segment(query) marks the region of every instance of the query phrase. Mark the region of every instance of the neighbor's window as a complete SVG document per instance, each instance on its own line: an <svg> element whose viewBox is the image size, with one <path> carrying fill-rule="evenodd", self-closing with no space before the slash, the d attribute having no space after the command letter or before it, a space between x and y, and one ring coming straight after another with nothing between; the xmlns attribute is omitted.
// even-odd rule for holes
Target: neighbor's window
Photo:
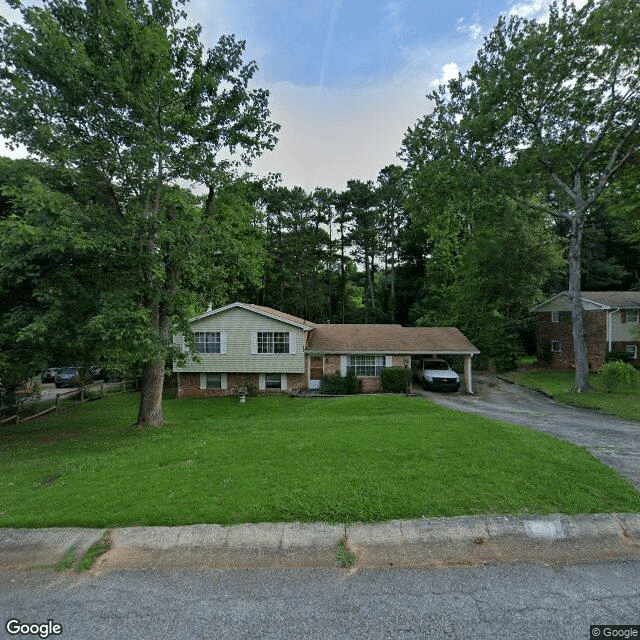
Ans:
<svg viewBox="0 0 640 640"><path fill-rule="evenodd" d="M552 311L551 314L551 321L554 323L559 323L560 319L560 312L558 311Z"/></svg>
<svg viewBox="0 0 640 640"><path fill-rule="evenodd" d="M282 387L281 374L265 374L265 389L281 389Z"/></svg>
<svg viewBox="0 0 640 640"><path fill-rule="evenodd" d="M220 373L207 373L206 376L206 389L222 389L222 377Z"/></svg>
<svg viewBox="0 0 640 640"><path fill-rule="evenodd" d="M194 338L196 351L200 353L221 353L221 345L220 332L194 332Z"/></svg>
<svg viewBox="0 0 640 640"><path fill-rule="evenodd" d="M639 311L637 310L627 310L626 313L626 322L629 323L634 323L638 324L639 322Z"/></svg>
<svg viewBox="0 0 640 640"><path fill-rule="evenodd" d="M637 358L638 349L636 345L627 345L626 348L626 352L631 355L633 359Z"/></svg>
<svg viewBox="0 0 640 640"><path fill-rule="evenodd" d="M367 377L380 376L382 368L384 368L384 356L366 355L361 355L357 356L350 356L348 361L347 370L352 371L359 377Z"/></svg>
<svg viewBox="0 0 640 640"><path fill-rule="evenodd" d="M561 343L558 341L551 341L551 351L554 352L560 352L561 350Z"/></svg>
<svg viewBox="0 0 640 640"><path fill-rule="evenodd" d="M289 354L289 332L257 332L257 345L259 354Z"/></svg>

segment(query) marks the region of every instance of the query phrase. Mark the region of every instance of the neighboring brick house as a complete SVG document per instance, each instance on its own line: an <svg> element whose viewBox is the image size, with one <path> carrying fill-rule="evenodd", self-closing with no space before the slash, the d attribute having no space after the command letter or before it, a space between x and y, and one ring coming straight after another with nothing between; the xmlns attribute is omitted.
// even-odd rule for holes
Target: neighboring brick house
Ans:
<svg viewBox="0 0 640 640"><path fill-rule="evenodd" d="M588 360L590 371L596 371L605 363L607 351L616 350L626 351L631 357L634 366L640 367L640 336L634 334L634 329L640 328L640 291L624 292L593 292L583 291L581 295ZM575 358L573 348L571 311L567 292L563 292L538 305L531 311L537 314L537 351L539 357L551 353L551 366L558 368L569 368L575 365Z"/></svg>
<svg viewBox="0 0 640 640"><path fill-rule="evenodd" d="M456 328L405 328L398 325L344 325L316 324L270 308L237 302L215 310L210 310L190 321L199 357L197 362L189 357L184 365L174 363L175 385L178 397L227 395L247 381L255 385L260 392L299 391L319 388L322 377L340 371L344 376L351 367L363 382L364 392L381 391L380 371L387 366L411 366L411 356L462 355L465 359L466 391L472 392L471 357L479 352ZM186 351L184 336L178 333L173 339L175 346Z"/></svg>

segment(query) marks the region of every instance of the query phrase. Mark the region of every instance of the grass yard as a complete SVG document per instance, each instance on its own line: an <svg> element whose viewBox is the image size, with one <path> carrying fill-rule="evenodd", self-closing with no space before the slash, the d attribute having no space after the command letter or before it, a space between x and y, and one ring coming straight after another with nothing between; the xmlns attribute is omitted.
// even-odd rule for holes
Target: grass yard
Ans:
<svg viewBox="0 0 640 640"><path fill-rule="evenodd" d="M137 411L137 394L123 394L84 405L44 420L0 429L0 527L175 525L198 523L229 524L266 521L347 522L477 514L627 512L640 512L640 493L584 450L540 433L443 408L419 398L396 396L364 396L317 400L273 396L248 399L244 406L234 398L167 400L165 406L167 426L139 430L130 426Z"/></svg>
<svg viewBox="0 0 640 640"><path fill-rule="evenodd" d="M587 393L577 393L570 390L573 385L574 377L574 371L569 371L548 369L540 371L516 371L508 375L518 383L529 388L540 388L551 394L560 402L570 405L599 410L625 418L640 420L640 388L609 393L605 391L597 374L590 374L590 382L593 388Z"/></svg>

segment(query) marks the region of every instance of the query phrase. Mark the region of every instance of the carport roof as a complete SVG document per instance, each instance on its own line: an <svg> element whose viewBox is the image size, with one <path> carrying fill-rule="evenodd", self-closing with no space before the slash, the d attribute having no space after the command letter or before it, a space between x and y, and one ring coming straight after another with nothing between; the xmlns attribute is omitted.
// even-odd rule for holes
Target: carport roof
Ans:
<svg viewBox="0 0 640 640"><path fill-rule="evenodd" d="M477 354L481 352L455 327L405 327L395 324L320 324L315 326L309 335L306 351L311 353L332 354L364 353L416 355L429 354Z"/></svg>

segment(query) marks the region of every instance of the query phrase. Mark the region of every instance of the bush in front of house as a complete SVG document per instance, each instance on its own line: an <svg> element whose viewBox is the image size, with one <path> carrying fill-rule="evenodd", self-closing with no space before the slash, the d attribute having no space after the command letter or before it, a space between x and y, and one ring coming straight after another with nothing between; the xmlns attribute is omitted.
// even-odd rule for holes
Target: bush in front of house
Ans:
<svg viewBox="0 0 640 640"><path fill-rule="evenodd" d="M407 390L411 382L412 374L411 370L403 367L384 367L381 372L381 382L383 390L388 393L406 393Z"/></svg>
<svg viewBox="0 0 640 640"><path fill-rule="evenodd" d="M620 361L611 361L602 366L598 372L598 378L601 380L606 391L610 392L638 386L640 379L640 374L631 364Z"/></svg>
<svg viewBox="0 0 640 640"><path fill-rule="evenodd" d="M323 393L335 395L349 395L361 393L363 386L362 380L356 377L354 371L349 371L346 376L342 376L339 371L330 376L325 375L321 381L320 390Z"/></svg>
<svg viewBox="0 0 640 640"><path fill-rule="evenodd" d="M621 349L614 349L608 352L607 352L605 357L606 363L619 361L631 364L633 359L633 356L625 350Z"/></svg>

